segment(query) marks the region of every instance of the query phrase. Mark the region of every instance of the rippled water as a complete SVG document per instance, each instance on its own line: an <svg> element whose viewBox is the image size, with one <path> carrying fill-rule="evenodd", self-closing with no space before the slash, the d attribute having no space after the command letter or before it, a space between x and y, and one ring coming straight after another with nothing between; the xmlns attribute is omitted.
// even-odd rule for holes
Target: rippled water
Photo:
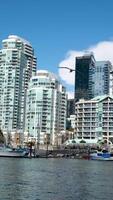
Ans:
<svg viewBox="0 0 113 200"><path fill-rule="evenodd" d="M113 162L99 161L80 160L68 159L26 159L4 158L0 158L0 200L60 200L113 200Z"/></svg>

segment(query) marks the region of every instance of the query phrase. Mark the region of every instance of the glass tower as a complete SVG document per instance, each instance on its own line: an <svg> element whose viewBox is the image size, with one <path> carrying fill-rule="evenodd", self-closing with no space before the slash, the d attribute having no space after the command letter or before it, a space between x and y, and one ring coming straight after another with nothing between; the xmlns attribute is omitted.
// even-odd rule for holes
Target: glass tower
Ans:
<svg viewBox="0 0 113 200"><path fill-rule="evenodd" d="M79 101L78 100L83 98L84 99L88 99L92 98L92 93L91 89L92 91L91 85L92 87L92 75L94 70L95 64L95 59L92 53L90 54L86 54L80 57L76 57L75 75L75 101Z"/></svg>
<svg viewBox="0 0 113 200"><path fill-rule="evenodd" d="M70 115L74 115L75 113L75 103L74 99L68 99L67 102L67 118L71 117L70 116Z"/></svg>

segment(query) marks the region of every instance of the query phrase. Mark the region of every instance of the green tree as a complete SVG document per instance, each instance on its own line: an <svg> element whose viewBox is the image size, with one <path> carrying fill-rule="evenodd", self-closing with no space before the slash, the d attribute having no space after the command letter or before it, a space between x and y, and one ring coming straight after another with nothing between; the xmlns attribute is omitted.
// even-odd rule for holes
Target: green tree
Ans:
<svg viewBox="0 0 113 200"><path fill-rule="evenodd" d="M5 139L2 131L0 128L0 143L5 143Z"/></svg>

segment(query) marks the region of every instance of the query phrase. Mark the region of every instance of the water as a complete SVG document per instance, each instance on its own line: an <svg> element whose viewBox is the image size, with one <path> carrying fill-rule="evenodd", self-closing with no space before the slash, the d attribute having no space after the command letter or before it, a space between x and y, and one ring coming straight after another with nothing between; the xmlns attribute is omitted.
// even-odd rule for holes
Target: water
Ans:
<svg viewBox="0 0 113 200"><path fill-rule="evenodd" d="M113 162L99 161L80 160L70 159L26 159L4 158L0 158L0 200L113 200Z"/></svg>

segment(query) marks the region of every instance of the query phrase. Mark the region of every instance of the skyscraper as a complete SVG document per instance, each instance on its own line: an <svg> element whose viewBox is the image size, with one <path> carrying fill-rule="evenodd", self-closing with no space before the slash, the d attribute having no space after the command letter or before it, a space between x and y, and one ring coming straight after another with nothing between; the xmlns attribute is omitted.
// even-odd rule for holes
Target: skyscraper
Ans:
<svg viewBox="0 0 113 200"><path fill-rule="evenodd" d="M75 103L74 99L68 99L67 102L67 118L71 117L70 116L70 115L74 115L75 113Z"/></svg>
<svg viewBox="0 0 113 200"><path fill-rule="evenodd" d="M4 132L22 131L23 133L24 128L25 112L26 90L28 87L28 83L30 79L31 76L36 73L36 59L34 55L34 51L30 43L27 41L17 36L13 35L11 35L6 39L2 41L2 48L0 51L0 127L3 131Z"/></svg>
<svg viewBox="0 0 113 200"><path fill-rule="evenodd" d="M87 99L93 98L92 97L91 88L92 84L92 75L94 70L95 64L95 59L92 53L90 54L86 54L80 57L76 57L75 75L75 101L77 101L82 98Z"/></svg>
<svg viewBox="0 0 113 200"><path fill-rule="evenodd" d="M36 140L40 142L40 143L44 143L44 138L47 133L50 137L50 141L53 145L55 141L55 136L62 131L66 130L66 104L67 102L66 91L65 87L62 86L55 75L45 70L39 70L36 75L31 78L27 92L26 111L26 122L25 131L28 132L29 138L31 138L31 140Z"/></svg>
<svg viewBox="0 0 113 200"><path fill-rule="evenodd" d="M92 96L95 97L99 95L109 95L109 94L113 95L113 93L109 90L113 88L112 86L113 86L111 82L111 77L112 73L111 73L113 70L113 68L110 62L108 61L96 61L94 70L92 76L92 86L91 84L92 90Z"/></svg>

